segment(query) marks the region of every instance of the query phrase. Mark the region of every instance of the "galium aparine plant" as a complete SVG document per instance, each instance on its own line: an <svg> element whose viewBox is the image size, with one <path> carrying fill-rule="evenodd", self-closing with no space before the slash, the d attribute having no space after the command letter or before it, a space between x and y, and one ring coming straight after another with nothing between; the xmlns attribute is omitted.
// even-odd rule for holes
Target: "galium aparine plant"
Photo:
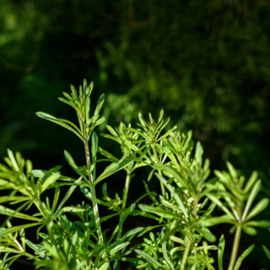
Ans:
<svg viewBox="0 0 270 270"><path fill-rule="evenodd" d="M47 170L33 169L31 161L23 158L20 153L7 150L6 165L0 164L0 189L10 193L0 197L0 214L6 216L0 230L0 250L1 254L0 269L12 269L12 264L19 260L31 263L35 269L67 270L89 270L124 269L121 262L125 262L125 269L144 269L185 270L222 269L235 270L240 269L241 263L253 250L254 245L247 248L241 255L238 251L242 233L254 236L257 232L257 227L270 228L270 222L266 220L258 221L255 217L268 206L269 200L265 198L255 202L261 187L261 182L256 171L247 180L235 169L231 163L227 162L228 171L214 171L216 177L210 178L210 161L203 158L203 150L201 142L193 143L191 131L186 134L178 130L176 126L167 129L170 118L165 119L163 109L156 121L149 112L148 120L139 112L139 124L135 127L122 123L117 127L106 126L108 133L100 135L114 141L120 146L122 154L119 158L99 145L99 136L94 129L106 121L100 114L106 95L101 95L94 110L91 115L91 95L93 88L93 83L88 84L85 79L78 91L71 85L71 94L63 93L64 97L58 99L75 110L78 119L77 123L42 112L36 112L37 116L61 126L75 134L83 143L82 152L85 156L85 164L77 164L70 153L65 150L64 155L67 162L78 175L76 179L61 174L59 166ZM234 234L234 241L231 248L229 263L223 261L225 246L225 239L223 235L215 236L211 231L212 226L226 223L231 225L230 233ZM111 176L123 170L125 176L123 188L112 196L109 189ZM128 205L128 197L130 193L130 187L134 181L143 181L146 193ZM155 225L137 227L124 231L124 224L132 215L144 219L151 219ZM80 204L70 206L69 202L76 189L84 195ZM159 194L149 188L148 181L158 181L160 186ZM117 220L113 230L109 231L104 228L104 221ZM98 175L96 169L99 162L108 164L103 172ZM26 237L29 229L36 231L36 241L31 240ZM146 181L139 176L142 168L148 169L149 175ZM107 207L109 215L101 216L99 207ZM102 185L102 196L98 197L96 191L97 185ZM147 196L151 203L142 205L141 200ZM215 216L216 208L220 208L221 216ZM16 219L23 220L17 225L13 225ZM36 212L30 216L29 209ZM264 248L269 257L268 249ZM132 241L135 236L138 241Z"/></svg>

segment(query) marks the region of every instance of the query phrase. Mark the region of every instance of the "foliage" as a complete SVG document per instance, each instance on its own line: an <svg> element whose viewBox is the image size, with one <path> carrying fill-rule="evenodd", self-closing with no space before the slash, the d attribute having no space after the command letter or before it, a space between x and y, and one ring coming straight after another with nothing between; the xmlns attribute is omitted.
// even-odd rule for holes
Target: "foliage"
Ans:
<svg viewBox="0 0 270 270"><path fill-rule="evenodd" d="M62 126L76 135L83 142L86 164L79 167L68 151L64 151L65 159L78 176L77 179L62 175L58 166L46 171L33 169L31 161L23 159L19 152L7 151L6 165L0 164L0 189L11 193L0 197L0 214L8 216L0 230L1 269L9 269L13 262L19 259L30 260L37 269L59 269L63 270L74 269L96 269L101 270L121 268L121 262L128 262L129 268L144 269L167 269L174 270L217 269L222 270L224 266L223 257L225 246L225 237L221 235L218 244L210 227L226 223L233 225L229 233L235 233L228 270L239 270L243 260L253 251L254 245L249 246L239 257L238 250L242 232L252 236L257 234L257 227L270 227L270 222L266 220L259 221L254 218L268 206L269 200L265 198L253 205L262 184L255 171L246 182L244 176L240 175L231 163L227 162L228 172L215 170L216 177L211 177L209 159L203 160L203 149L200 142L193 144L191 131L186 134L178 130L176 126L165 130L169 124L170 118L164 119L164 113L162 109L156 122L150 113L147 121L140 112L138 128L122 123L116 128L105 125L110 134L103 134L103 137L111 139L120 145L122 153L120 159L99 146L99 136L94 130L106 120L101 115L101 109L106 96L101 95L93 112L91 112L91 96L94 83L88 85L85 79L78 91L71 85L71 94L63 93L64 98L58 98L76 111L78 126L69 120L58 118L43 112L37 112L37 116ZM161 191L159 195L149 189L149 183L145 182L145 194L128 205L128 199L131 182L142 180L138 171L143 166L150 170L147 181L159 181ZM123 170L126 176L122 195L116 194L112 197L107 187L113 175ZM154 225L133 227L124 232L123 225L133 216L143 219L151 219ZM71 198L77 188L82 192L84 198L78 205L68 205L67 201ZM104 230L103 223L109 220L112 224L118 219L113 230ZM36 230L36 236L33 241L26 236L30 228ZM110 162L101 173L97 173L97 164ZM98 198L96 190L101 181L103 197ZM100 206L108 209L107 214L101 216ZM22 224L13 225L14 218L23 220ZM221 216L216 216L217 208L225 213ZM150 199L149 205L141 201L146 197ZM218 265L214 265L216 258Z"/></svg>

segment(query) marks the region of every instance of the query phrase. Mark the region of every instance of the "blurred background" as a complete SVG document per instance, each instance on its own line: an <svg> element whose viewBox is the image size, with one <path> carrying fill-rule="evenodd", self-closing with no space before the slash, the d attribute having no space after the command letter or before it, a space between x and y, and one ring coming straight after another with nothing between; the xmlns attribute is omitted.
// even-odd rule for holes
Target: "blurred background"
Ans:
<svg viewBox="0 0 270 270"><path fill-rule="evenodd" d="M34 112L44 111L61 118L76 120L73 110L56 99L64 92L70 92L69 85L79 86L85 78L95 84L92 96L92 105L102 93L106 93L106 102L102 112L110 126L118 126L120 122L136 124L139 110L146 116L150 111L156 119L162 107L165 111L165 115L171 117L170 126L177 125L182 132L193 130L195 141L200 140L204 147L206 157L210 159L213 169L225 169L225 161L229 160L248 178L253 170L258 170L265 186L261 196L269 197L270 193L270 139L270 31L270 6L267 0L214 0L210 1L192 0L147 0L143 1L127 0L114 1L98 0L46 0L42 1L26 0L1 0L0 9L0 158L5 157L7 148L22 152L23 156L32 160L35 168L47 169L60 164L66 164L63 155L63 150L68 149L79 163L84 163L83 144L72 134L53 124L37 118ZM262 249L262 244L267 246L270 241L270 233L262 228L257 236L244 238L242 242L245 248L255 241L257 246L242 269L260 269L268 265L267 259ZM120 156L118 146L101 137L101 146ZM270 219L269 207L260 217ZM99 128L98 132L105 132L105 124ZM68 166L64 165L63 172L68 173Z"/></svg>

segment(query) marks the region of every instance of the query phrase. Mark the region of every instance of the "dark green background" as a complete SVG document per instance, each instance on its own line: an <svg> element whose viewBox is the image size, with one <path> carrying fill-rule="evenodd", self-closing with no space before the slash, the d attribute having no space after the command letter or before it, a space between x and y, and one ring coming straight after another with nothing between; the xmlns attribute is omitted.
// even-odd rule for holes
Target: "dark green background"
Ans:
<svg viewBox="0 0 270 270"><path fill-rule="evenodd" d="M120 121L136 123L139 110L146 116L149 111L157 118L160 109L164 108L166 116L171 116L171 126L177 124L181 131L194 130L194 141L200 140L204 146L205 156L209 158L213 169L225 169L225 161L230 160L247 178L254 169L258 170L265 186L262 196L269 197L270 191L269 177L270 151L269 137L270 131L269 109L270 93L270 7L267 0L215 0L211 1L191 0L146 1L126 0L115 1L95 0L45 0L39 1L15 0L1 0L0 15L0 157L4 156L7 148L21 151L23 155L33 161L35 168L47 169L58 164L64 164L63 149L69 150L78 162L84 163L83 144L67 131L35 116L35 111L44 111L59 117L76 120L71 109L57 100L63 91L69 92L69 83L77 87L84 78L95 83L92 99L93 104L102 93L106 93L106 101L103 113L110 125L117 127ZM243 248L256 240L255 250L242 269L266 268L268 264L261 245L269 246L270 234L267 230L262 230L258 236L243 239ZM101 145L117 155L120 151L107 140L101 139ZM269 207L260 218L270 218ZM69 171L66 164L62 172ZM98 131L104 132L104 124Z"/></svg>

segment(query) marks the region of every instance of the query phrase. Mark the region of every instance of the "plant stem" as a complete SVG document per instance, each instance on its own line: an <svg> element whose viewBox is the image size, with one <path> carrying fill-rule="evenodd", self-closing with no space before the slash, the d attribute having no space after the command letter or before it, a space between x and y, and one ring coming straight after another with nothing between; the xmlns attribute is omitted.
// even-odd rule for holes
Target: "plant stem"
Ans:
<svg viewBox="0 0 270 270"><path fill-rule="evenodd" d="M151 145L153 150L156 162L158 164L160 163L156 150L155 145L153 144ZM163 197L164 195L165 197L165 189L164 185L160 180L160 185ZM161 170L158 170L159 173L162 177L162 174Z"/></svg>
<svg viewBox="0 0 270 270"><path fill-rule="evenodd" d="M191 244L191 240L188 238L184 253L182 260L181 266L180 270L184 270L185 269L185 265L190 251ZM196 221L197 214L197 210L198 200L196 199L194 200L193 209L193 214Z"/></svg>
<svg viewBox="0 0 270 270"><path fill-rule="evenodd" d="M191 245L191 242L189 238L188 238L184 253L182 260L181 266L180 270L184 270L185 269L185 265L188 257Z"/></svg>
<svg viewBox="0 0 270 270"><path fill-rule="evenodd" d="M131 172L128 171L126 177L125 186L123 192L123 197L122 208L123 210L126 206L127 199L129 190L129 188L131 180Z"/></svg>
<svg viewBox="0 0 270 270"><path fill-rule="evenodd" d="M234 268L237 257L238 250L241 236L241 232L242 230L241 226L238 226L236 229L234 240L231 256L229 265L228 270L233 270L233 268Z"/></svg>
<svg viewBox="0 0 270 270"><path fill-rule="evenodd" d="M123 200L121 208L124 209L125 209L128 195L130 183L131 181L131 172L128 171L126 177L125 186L123 192ZM123 223L121 223L118 231L117 237L118 241L120 239L122 235ZM119 221L121 220L122 216L122 214L120 214Z"/></svg>
<svg viewBox="0 0 270 270"><path fill-rule="evenodd" d="M89 176L90 190L91 191L92 203L94 213L95 221L97 229L97 232L99 240L103 243L104 241L103 239L101 225L100 220L98 207L96 195L94 183L92 172ZM88 141L85 141L84 145L85 149L85 151L87 167L89 170L91 164L89 148Z"/></svg>

